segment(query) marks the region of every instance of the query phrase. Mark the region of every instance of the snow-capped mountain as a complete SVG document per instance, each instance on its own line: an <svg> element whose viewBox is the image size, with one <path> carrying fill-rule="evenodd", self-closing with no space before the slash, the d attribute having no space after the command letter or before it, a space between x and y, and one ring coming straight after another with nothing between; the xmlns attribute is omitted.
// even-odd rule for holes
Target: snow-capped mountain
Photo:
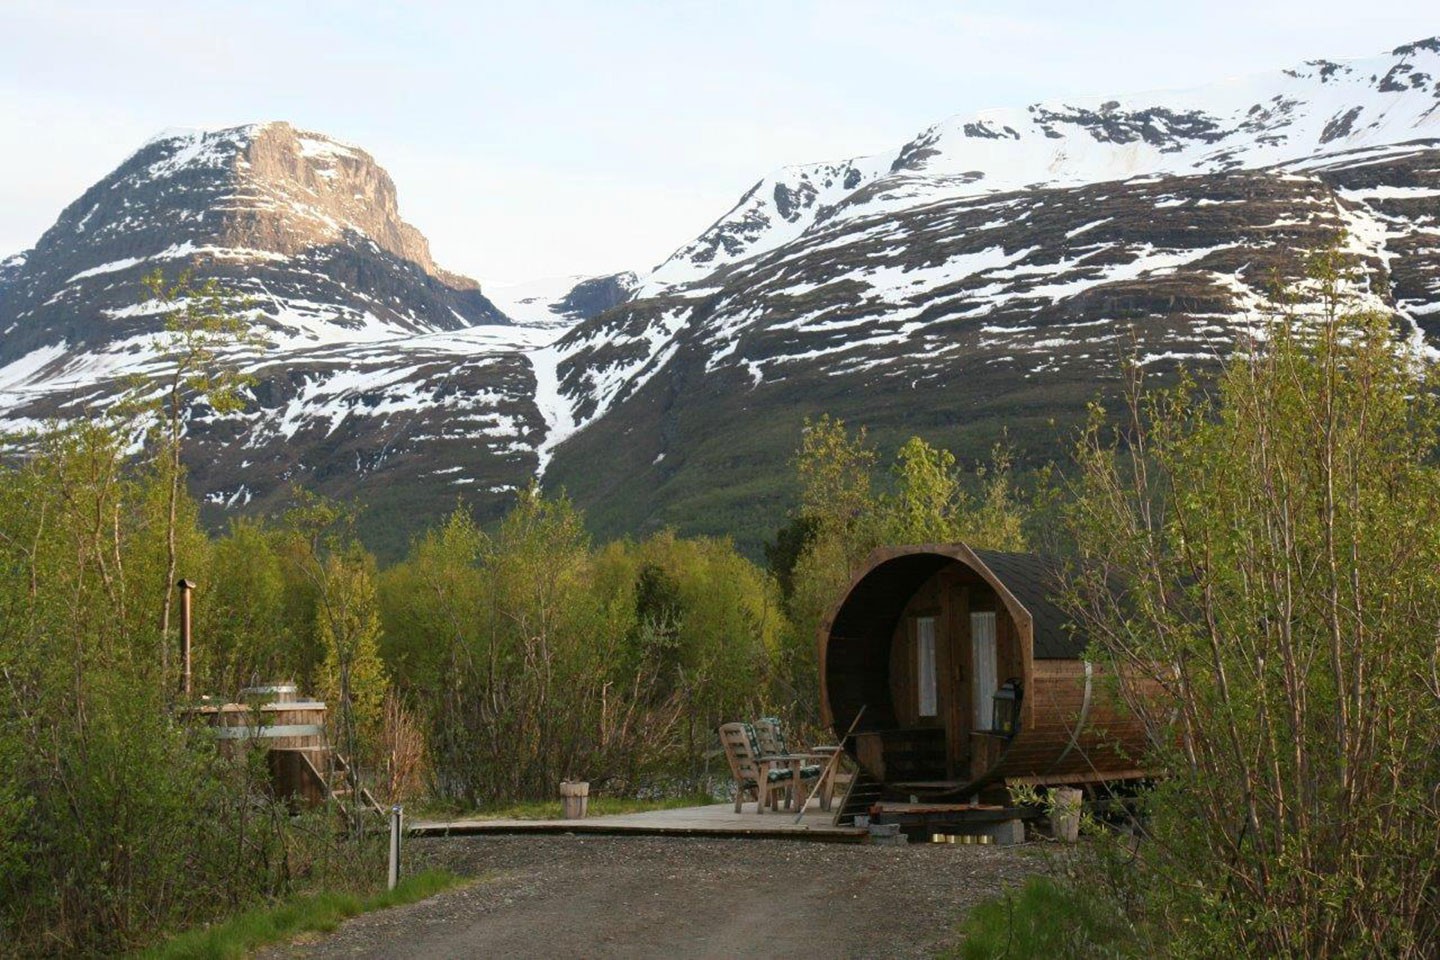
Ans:
<svg viewBox="0 0 1440 960"><path fill-rule="evenodd" d="M1087 403L1116 379L1120 356L1134 349L1155 372L1214 362L1261 308L1270 281L1297 275L1303 256L1342 231L1372 274L1363 296L1396 312L1418 343L1440 346L1440 38L1364 61L1326 62L1182 93L1037 105L942 121L885 155L786 169L761 181L728 213L647 276L578 277L485 291L434 266L422 237L399 218L392 183L364 151L278 123L156 139L65 211L32 251L0 263L0 414L14 424L80 416L115 397L128 375L163 364L151 343L159 320L138 284L145 270L188 266L252 297L271 348L239 357L259 380L247 412L220 422L204 409L193 413L194 483L216 508L272 505L291 481L370 502L392 544L463 498L483 515L503 509L514 488L538 474L573 493L605 534L669 524L758 542L784 513L788 464L803 416L827 412L867 425L883 444L917 433L978 458L1005 432L1024 458L1056 458Z"/></svg>
<svg viewBox="0 0 1440 960"><path fill-rule="evenodd" d="M1369 302L1395 310L1414 338L1440 347L1440 43L1440 38L1403 46L1378 58L1342 63L1315 61L1294 69L1188 92L1077 103L1047 103L944 121L884 156L783 170L755 186L729 214L643 279L636 300L571 329L551 350L575 435L557 447L547 477L568 487L616 532L653 524L733 532L756 513L772 523L785 498L784 465L804 415L830 412L867 425L883 443L918 432L979 457L1006 431L1025 457L1061 457L1067 431L1133 348L1157 372L1213 363L1260 310L1272 280L1297 276L1304 255L1341 232L1370 270ZM603 454L613 469L592 469Z"/></svg>
<svg viewBox="0 0 1440 960"><path fill-rule="evenodd" d="M534 378L523 352L547 343L559 332L515 324L482 294L476 282L438 268L422 235L399 216L394 183L370 155L356 147L279 122L211 131L166 133L146 144L67 209L31 250L0 265L0 411L9 429L80 418L108 408L134 380L165 368L162 305L150 299L141 278L159 268L173 281L185 269L232 290L265 346L238 350L234 360L257 379L246 412L218 423L205 408L192 411L189 427L196 444L191 476L207 502L221 506L266 505L295 482L423 513L461 493L498 505L534 473L545 427L534 406ZM370 481L382 470L391 483Z"/></svg>
<svg viewBox="0 0 1440 960"><path fill-rule="evenodd" d="M780 247L820 224L827 226L938 201L1013 192L1021 189L1077 186L1145 175L1181 176L1268 167L1346 151L1387 146L1435 133L1437 84L1440 80L1440 37L1402 46L1381 57L1345 62L1318 60L1272 75L1241 78L1193 90L1157 92L1126 97L1044 102L944 120L889 153L838 162L787 167L758 182L724 217L661 264L641 287L642 297L671 285L700 279L717 268Z"/></svg>
<svg viewBox="0 0 1440 960"><path fill-rule="evenodd" d="M506 322L473 281L442 271L432 262L425 238L398 216L394 183L365 151L279 122L212 131L166 134L152 140L65 210L29 253L7 285L1 321L0 363L64 342L69 353L129 351L156 328L156 307L141 296L140 277L158 268L173 276L188 267L217 278L258 305L257 329L279 348L372 339Z"/></svg>

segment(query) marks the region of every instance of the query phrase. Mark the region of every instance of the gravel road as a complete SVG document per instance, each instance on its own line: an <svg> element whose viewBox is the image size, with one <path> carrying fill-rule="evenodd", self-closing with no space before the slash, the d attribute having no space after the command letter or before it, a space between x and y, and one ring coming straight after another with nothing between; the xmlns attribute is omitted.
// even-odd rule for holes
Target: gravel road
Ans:
<svg viewBox="0 0 1440 960"><path fill-rule="evenodd" d="M901 847L839 845L779 840L719 840L647 837L491 836L414 840L407 848L408 865L442 865L477 881L420 903L355 918L330 935L305 940L261 955L267 958L516 958L807 958L923 958L953 944L956 923L971 905L1045 867L1045 858L1037 844L1015 847L916 845Z"/></svg>

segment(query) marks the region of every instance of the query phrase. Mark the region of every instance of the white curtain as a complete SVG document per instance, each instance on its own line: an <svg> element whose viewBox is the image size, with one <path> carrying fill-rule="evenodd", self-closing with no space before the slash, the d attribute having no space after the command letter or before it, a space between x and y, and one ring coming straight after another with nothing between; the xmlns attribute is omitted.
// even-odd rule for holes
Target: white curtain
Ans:
<svg viewBox="0 0 1440 960"><path fill-rule="evenodd" d="M992 612L975 612L970 614L971 624L971 640L973 660L973 683L974 729L978 731L988 730L992 727L993 709L993 696L998 687L997 666L996 614Z"/></svg>
<svg viewBox="0 0 1440 960"><path fill-rule="evenodd" d="M921 617L915 619L915 629L917 660L918 714L922 717L934 717L937 712L937 693L935 639L935 617Z"/></svg>

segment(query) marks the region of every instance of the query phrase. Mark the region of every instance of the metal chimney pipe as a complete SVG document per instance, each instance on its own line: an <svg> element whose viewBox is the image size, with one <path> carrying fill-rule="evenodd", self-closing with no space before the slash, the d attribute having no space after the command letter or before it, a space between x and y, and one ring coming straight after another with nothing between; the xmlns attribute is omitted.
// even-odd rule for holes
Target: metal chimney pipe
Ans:
<svg viewBox="0 0 1440 960"><path fill-rule="evenodd" d="M176 583L181 592L181 632L183 681L183 696L189 700L192 695L192 592L197 584L187 579L181 579Z"/></svg>

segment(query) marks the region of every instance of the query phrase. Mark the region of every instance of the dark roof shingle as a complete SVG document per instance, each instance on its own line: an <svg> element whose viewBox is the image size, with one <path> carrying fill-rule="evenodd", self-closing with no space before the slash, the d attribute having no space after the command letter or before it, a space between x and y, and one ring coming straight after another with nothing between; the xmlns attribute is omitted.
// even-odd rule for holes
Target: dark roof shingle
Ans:
<svg viewBox="0 0 1440 960"><path fill-rule="evenodd" d="M1055 600L1063 589L1063 565L1056 559L1038 555L974 549L976 555L1032 615L1034 628L1034 656L1038 659L1076 659L1083 654L1088 638L1074 626L1071 619Z"/></svg>

